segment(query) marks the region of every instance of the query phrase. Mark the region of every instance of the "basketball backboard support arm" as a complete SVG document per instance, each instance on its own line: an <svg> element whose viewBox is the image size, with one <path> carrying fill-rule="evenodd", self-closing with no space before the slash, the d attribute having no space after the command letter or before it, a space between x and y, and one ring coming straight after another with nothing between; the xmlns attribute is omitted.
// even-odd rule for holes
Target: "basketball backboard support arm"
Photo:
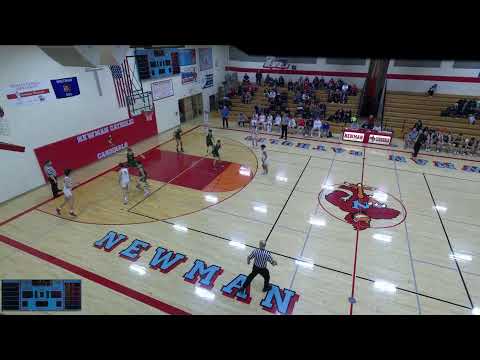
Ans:
<svg viewBox="0 0 480 360"><path fill-rule="evenodd" d="M127 104L130 115L137 115L143 112L149 112L154 111L154 105L151 91L144 91L143 87L142 82L139 78L136 68L135 56L127 56L128 71L130 72L131 81L133 90L131 95L127 95ZM133 70L131 63L128 59L133 59L134 59L133 66Z"/></svg>

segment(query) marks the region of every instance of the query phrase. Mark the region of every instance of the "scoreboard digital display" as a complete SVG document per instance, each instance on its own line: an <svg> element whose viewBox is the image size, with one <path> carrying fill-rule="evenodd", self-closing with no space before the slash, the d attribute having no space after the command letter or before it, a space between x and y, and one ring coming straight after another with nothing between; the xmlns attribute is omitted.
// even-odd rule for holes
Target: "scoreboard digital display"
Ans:
<svg viewBox="0 0 480 360"><path fill-rule="evenodd" d="M77 311L81 310L81 280L2 280L2 311Z"/></svg>
<svg viewBox="0 0 480 360"><path fill-rule="evenodd" d="M150 49L135 49L135 55L137 62L138 69L142 79L147 79L152 78L154 79L168 77L180 73L180 67L178 57L178 49L172 48L154 48Z"/></svg>

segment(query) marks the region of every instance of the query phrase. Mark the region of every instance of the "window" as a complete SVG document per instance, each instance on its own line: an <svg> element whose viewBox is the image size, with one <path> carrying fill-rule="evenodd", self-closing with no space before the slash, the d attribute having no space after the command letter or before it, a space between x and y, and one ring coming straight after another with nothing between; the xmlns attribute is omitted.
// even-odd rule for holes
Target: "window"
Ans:
<svg viewBox="0 0 480 360"><path fill-rule="evenodd" d="M441 60L419 60L403 59L399 59L394 61L394 66L399 67L414 67L433 68L440 68L441 66Z"/></svg>
<svg viewBox="0 0 480 360"><path fill-rule="evenodd" d="M455 61L453 67L453 68L464 69L480 69L480 61Z"/></svg>
<svg viewBox="0 0 480 360"><path fill-rule="evenodd" d="M327 58L326 60L326 64L337 65L358 65L362 66L366 65L366 59L356 58Z"/></svg>

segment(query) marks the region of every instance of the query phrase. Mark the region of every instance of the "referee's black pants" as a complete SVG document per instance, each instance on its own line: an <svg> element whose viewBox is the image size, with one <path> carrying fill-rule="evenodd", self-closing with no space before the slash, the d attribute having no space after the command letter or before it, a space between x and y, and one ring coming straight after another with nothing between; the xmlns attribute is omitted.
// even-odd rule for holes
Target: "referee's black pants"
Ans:
<svg viewBox="0 0 480 360"><path fill-rule="evenodd" d="M225 124L227 129L228 127L228 117L223 117L223 128L225 128Z"/></svg>
<svg viewBox="0 0 480 360"><path fill-rule="evenodd" d="M253 279L259 274L264 278L264 289L268 289L267 288L269 284L270 277L269 270L266 268L261 268L254 265L252 271L248 276L243 286L243 288L247 288L250 284Z"/></svg>
<svg viewBox="0 0 480 360"><path fill-rule="evenodd" d="M287 140L288 125L282 125L281 128L281 140L285 135L285 140Z"/></svg>
<svg viewBox="0 0 480 360"><path fill-rule="evenodd" d="M50 178L48 178L51 185L51 188L53 196L55 199L58 195L59 191L57 181L56 183L57 178L55 176L55 181Z"/></svg>

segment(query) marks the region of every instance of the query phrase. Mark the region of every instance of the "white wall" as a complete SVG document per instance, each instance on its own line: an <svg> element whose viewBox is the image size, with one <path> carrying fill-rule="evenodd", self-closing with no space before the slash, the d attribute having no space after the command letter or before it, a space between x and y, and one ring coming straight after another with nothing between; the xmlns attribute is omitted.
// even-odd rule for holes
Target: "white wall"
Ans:
<svg viewBox="0 0 480 360"><path fill-rule="evenodd" d="M291 65L296 65L296 70L317 71L351 72L352 73L364 73L365 77L348 77L324 75L324 79L327 81L332 77L335 79L341 79L350 84L356 84L358 88L363 88L364 81L369 68L369 58L364 65L334 65L326 63L327 58L317 58L316 64L299 64L291 63ZM228 62L228 66L247 68L263 69L263 62L253 62L229 60ZM307 77L306 75L301 75L293 74L295 75L286 74L282 75L287 82L291 79L295 82L300 76ZM251 80L255 81L255 72L247 72ZM238 72L238 77L241 81L245 72ZM275 78L279 77L281 74L272 74L271 76ZM310 81L317 75L309 75ZM321 78L322 74L317 76ZM263 75L265 78L266 74Z"/></svg>
<svg viewBox="0 0 480 360"><path fill-rule="evenodd" d="M227 56L227 46L195 45L189 45L185 48L195 48L197 56L196 66L197 70L197 82L182 84L180 74L171 77L174 89L174 96L155 101L155 107L158 131L161 132L172 128L180 123L178 100L187 97L202 93L203 97L203 108L209 111L209 96L217 93L219 87L225 79L225 68ZM198 48L205 48L210 46L213 50L213 69L200 72L199 61ZM213 73L214 75L214 84L212 88L201 89L203 75ZM151 90L151 83L158 81L158 79L152 80L149 79L142 82L143 87L145 91Z"/></svg>
<svg viewBox="0 0 480 360"><path fill-rule="evenodd" d="M118 107L112 78L108 68L99 72L100 81L104 96L99 96L93 73L86 73L84 68L62 66L49 57L37 46L25 46L0 46L0 89L4 89L11 84L27 81L51 80L68 77L77 77L81 95L63 99L56 99L54 95L52 100L45 103L20 106L16 106L7 101L4 92L0 92L0 104L4 109L10 123L10 136L7 140L12 143L22 145L26 147L25 153L0 151L0 162L3 176L0 177L0 202L4 201L37 187L45 183L36 159L33 149L62 139L84 131L102 126L106 124L128 118L127 109Z"/></svg>
<svg viewBox="0 0 480 360"><path fill-rule="evenodd" d="M392 79L387 79L387 90L394 91L426 92L427 89L434 84L438 84L438 92L446 94L462 94L467 95L480 96L480 83L459 82L449 81L427 80L414 80ZM454 61L441 61L441 68L406 67L402 67L394 66L394 60L390 60L387 76L392 74L411 75L446 76L478 78L480 69L463 69L453 68Z"/></svg>

